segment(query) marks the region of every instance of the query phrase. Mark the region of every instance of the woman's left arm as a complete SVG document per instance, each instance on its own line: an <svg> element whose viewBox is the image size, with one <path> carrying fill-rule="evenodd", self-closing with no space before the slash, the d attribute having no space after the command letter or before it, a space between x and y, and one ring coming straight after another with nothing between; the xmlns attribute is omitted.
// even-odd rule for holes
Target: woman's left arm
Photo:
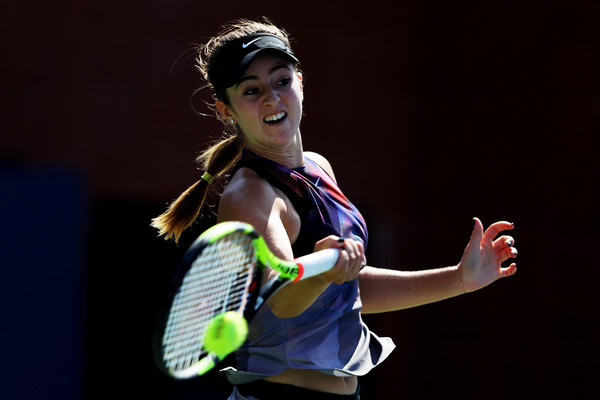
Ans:
<svg viewBox="0 0 600 400"><path fill-rule="evenodd" d="M513 229L513 224L506 222L496 222L484 231L482 223L475 217L475 226L469 242L458 265L444 268L410 272L369 267L364 267L359 276L361 298L363 305L362 313L375 313L399 310L413 307L438 301L483 288L500 278L513 275L516 271L516 264L512 263L509 267L502 267L502 262L517 256L517 251L514 247L514 240L511 236L505 235L495 239L498 234L503 231Z"/></svg>

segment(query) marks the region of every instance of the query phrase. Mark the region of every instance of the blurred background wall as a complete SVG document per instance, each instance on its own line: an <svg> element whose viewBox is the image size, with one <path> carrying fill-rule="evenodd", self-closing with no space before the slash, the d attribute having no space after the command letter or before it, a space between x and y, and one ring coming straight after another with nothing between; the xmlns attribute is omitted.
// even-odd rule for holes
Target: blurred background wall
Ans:
<svg viewBox="0 0 600 400"><path fill-rule="evenodd" d="M0 136L1 271L2 342L9 350L2 364L0 397L8 399L150 398L155 399L225 399L231 388L215 372L192 381L174 382L154 368L150 343L155 320L169 277L186 246L215 219L209 210L178 247L157 238L149 223L174 197L201 176L192 160L205 145L222 131L215 119L194 114L192 106L205 113L206 90L191 101L192 92L202 83L193 66L192 44L205 42L224 23L240 18L269 18L290 32L305 75L305 115L302 126L305 149L326 154L335 169L341 188L364 213L370 228L369 261L372 265L402 269L420 269L456 264L469 237L475 215L488 224L500 218L516 222L519 274L476 293L416 309L364 318L378 335L392 337L398 347L389 359L362 381L364 399L427 399L436 397L469 399L562 398L592 393L592 370L598 368L597 287L600 213L598 209L600 88L599 3L591 1L480 2L476 1L320 2L281 3L233 0L225 3L192 1L29 1L2 4Z"/></svg>

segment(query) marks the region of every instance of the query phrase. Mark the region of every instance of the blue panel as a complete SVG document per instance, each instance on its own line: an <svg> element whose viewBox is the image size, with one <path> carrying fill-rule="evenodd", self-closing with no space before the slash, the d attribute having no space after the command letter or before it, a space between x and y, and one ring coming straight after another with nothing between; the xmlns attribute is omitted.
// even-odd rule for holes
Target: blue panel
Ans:
<svg viewBox="0 0 600 400"><path fill-rule="evenodd" d="M0 341L2 345L2 383L0 397L7 399L79 399L82 393L84 284L86 220L86 198L81 181L74 175L62 173L0 171L0 302L1 318Z"/></svg>

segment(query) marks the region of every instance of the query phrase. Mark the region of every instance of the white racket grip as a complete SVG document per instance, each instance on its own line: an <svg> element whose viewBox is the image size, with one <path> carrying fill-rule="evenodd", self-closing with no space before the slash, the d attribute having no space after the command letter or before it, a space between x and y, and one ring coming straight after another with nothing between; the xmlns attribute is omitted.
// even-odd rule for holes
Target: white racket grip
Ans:
<svg viewBox="0 0 600 400"><path fill-rule="evenodd" d="M339 249L329 248L297 258L295 262L299 267L300 272L294 281L302 280L325 272L333 268L339 256Z"/></svg>

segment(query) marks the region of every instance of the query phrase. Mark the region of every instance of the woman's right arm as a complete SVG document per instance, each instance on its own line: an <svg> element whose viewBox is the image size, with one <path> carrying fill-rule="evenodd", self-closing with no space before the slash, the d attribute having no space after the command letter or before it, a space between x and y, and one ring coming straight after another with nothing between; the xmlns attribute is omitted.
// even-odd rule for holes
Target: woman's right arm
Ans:
<svg viewBox="0 0 600 400"><path fill-rule="evenodd" d="M271 186L252 171L241 169L227 187L219 203L218 222L231 221L241 221L251 224L265 240L271 251L282 259L293 260L292 242L297 236L299 229L299 219L294 220L295 211L291 212L289 203ZM339 242L337 237L330 236L318 242L315 247L315 251L329 247L346 248L347 251L340 252L340 258L332 270L314 277L286 286L271 297L268 303L274 314L280 318L288 318L296 316L306 310L331 283L339 283L356 278L359 274L364 252L361 245L353 241Z"/></svg>

